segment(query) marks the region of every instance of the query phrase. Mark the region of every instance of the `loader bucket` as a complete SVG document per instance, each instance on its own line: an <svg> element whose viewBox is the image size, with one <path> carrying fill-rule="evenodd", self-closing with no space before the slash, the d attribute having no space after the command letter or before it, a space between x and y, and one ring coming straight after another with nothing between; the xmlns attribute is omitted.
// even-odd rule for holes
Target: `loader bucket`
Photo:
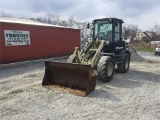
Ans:
<svg viewBox="0 0 160 120"><path fill-rule="evenodd" d="M96 76L94 72L94 71L90 65L79 64L73 63L64 63L48 61L45 61L45 74L42 83L43 86L45 86L50 89L57 89L62 90L66 92L67 92L80 96L86 96L90 93L95 89L96 81Z"/></svg>

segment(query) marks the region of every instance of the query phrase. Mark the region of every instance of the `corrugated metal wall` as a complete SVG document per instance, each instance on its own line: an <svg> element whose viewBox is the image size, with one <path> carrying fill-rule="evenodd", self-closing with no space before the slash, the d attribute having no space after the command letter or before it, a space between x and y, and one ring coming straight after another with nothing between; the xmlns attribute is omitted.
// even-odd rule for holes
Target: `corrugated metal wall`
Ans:
<svg viewBox="0 0 160 120"><path fill-rule="evenodd" d="M23 24L6 23L2 23L1 21L0 26L0 53L1 51L0 56L0 63L14 62L16 61L27 60L36 58L40 58L52 56L57 56L62 55L69 54L73 53L75 47L78 46L79 48L80 44L80 30L67 28L52 27L44 26L27 25ZM30 39L31 45L8 46L5 45L5 43L4 30L12 30L29 31L30 33Z"/></svg>

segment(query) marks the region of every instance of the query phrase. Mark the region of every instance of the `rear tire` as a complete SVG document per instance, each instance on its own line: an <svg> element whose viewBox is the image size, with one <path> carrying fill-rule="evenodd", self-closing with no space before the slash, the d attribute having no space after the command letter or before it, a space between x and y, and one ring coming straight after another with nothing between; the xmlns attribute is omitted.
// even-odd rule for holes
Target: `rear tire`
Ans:
<svg viewBox="0 0 160 120"><path fill-rule="evenodd" d="M125 53L125 55L124 62L119 64L117 64L118 70L118 72L123 73L124 73L128 72L130 63L130 58L128 53Z"/></svg>
<svg viewBox="0 0 160 120"><path fill-rule="evenodd" d="M110 82L112 80L114 73L114 69L115 63L113 58L109 56L102 56L99 61L97 68L97 79L103 82Z"/></svg>

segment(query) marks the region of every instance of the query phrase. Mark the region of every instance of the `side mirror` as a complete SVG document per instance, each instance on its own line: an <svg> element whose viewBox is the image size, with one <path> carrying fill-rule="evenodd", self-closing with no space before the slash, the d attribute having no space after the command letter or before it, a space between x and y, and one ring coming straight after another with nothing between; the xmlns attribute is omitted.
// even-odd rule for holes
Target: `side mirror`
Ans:
<svg viewBox="0 0 160 120"><path fill-rule="evenodd" d="M87 29L89 29L90 28L90 24L88 23L87 25Z"/></svg>

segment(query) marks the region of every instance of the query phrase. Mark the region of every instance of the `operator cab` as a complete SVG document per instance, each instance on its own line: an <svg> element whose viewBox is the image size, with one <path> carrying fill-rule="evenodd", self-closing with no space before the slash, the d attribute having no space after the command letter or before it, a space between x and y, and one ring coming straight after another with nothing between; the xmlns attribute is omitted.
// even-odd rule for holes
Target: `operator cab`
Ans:
<svg viewBox="0 0 160 120"><path fill-rule="evenodd" d="M95 38L97 34L99 36L99 40L106 40L106 42L107 44L107 41L110 42L122 41L122 23L124 23L123 20L115 18L104 18L100 19L96 19L92 21L93 27L93 38Z"/></svg>

